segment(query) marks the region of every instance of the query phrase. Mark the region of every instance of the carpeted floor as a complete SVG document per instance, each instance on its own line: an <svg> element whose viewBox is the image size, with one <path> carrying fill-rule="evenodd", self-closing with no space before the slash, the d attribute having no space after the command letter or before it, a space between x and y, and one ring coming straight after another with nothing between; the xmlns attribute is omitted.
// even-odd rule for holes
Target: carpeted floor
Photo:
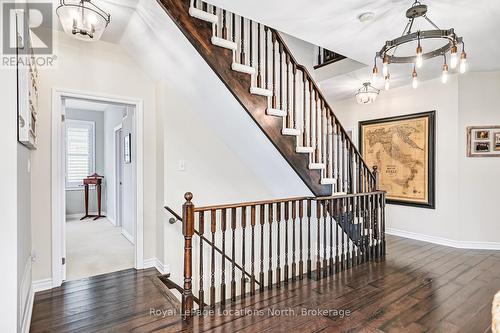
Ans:
<svg viewBox="0 0 500 333"><path fill-rule="evenodd" d="M103 218L96 221L89 219L83 221L77 220L68 220L66 224L66 244L67 254L66 258L67 268L67 280L74 280L96 275L107 273L134 267L134 247L121 233L121 228L113 226L107 219Z"/></svg>

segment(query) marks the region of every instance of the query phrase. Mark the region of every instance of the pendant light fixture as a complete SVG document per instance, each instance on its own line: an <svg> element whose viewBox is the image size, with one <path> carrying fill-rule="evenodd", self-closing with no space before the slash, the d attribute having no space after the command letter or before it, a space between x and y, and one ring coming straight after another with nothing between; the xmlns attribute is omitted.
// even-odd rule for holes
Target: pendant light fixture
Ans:
<svg viewBox="0 0 500 333"><path fill-rule="evenodd" d="M95 41L100 39L105 29L110 22L110 15L89 0L60 0L60 5L56 10L56 12L63 28L66 33L80 40L89 41Z"/></svg>
<svg viewBox="0 0 500 333"><path fill-rule="evenodd" d="M467 56L464 45L463 38L458 36L452 28L445 30L440 29L427 15L427 6L416 0L406 12L408 22L402 35L392 40L388 40L375 57L375 64L373 70L373 76L378 75L377 62L377 57L383 61L382 73L385 80L385 86L387 90L389 85L389 64L414 63L414 70L412 74L412 86L418 86L418 81L416 69L422 67L425 60L440 56L445 56L445 64L443 65L442 76L443 83L447 81L448 69L446 62L446 54L450 51L450 66L452 70L458 66L459 73L465 73L467 69ZM424 50L421 42L426 39L440 39L446 41L445 45L431 50ZM396 55L397 47L410 43L417 43L415 55ZM415 20L421 18L432 26L432 30L421 30L412 32ZM459 58L458 56L458 48L461 43L462 50ZM377 80L372 77L372 81Z"/></svg>
<svg viewBox="0 0 500 333"><path fill-rule="evenodd" d="M364 84L363 82L363 87L358 90L355 96L358 103L359 104L370 104L375 101L377 97L379 94L380 90L373 87L369 82L365 82Z"/></svg>
<svg viewBox="0 0 500 333"><path fill-rule="evenodd" d="M446 57L446 55L444 55L444 63L442 69L442 75L441 77L442 83L447 83L448 79L448 67Z"/></svg>
<svg viewBox="0 0 500 333"><path fill-rule="evenodd" d="M412 76L412 86L414 89L418 88L418 77L415 66L413 69Z"/></svg>

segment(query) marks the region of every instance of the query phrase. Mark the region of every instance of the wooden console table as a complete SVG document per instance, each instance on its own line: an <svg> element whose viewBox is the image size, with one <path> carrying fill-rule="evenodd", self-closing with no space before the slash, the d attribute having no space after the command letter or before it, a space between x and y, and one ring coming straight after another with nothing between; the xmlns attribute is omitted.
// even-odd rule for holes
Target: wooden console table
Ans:
<svg viewBox="0 0 500 333"><path fill-rule="evenodd" d="M102 184L102 180L105 178L95 173L88 177L83 180L85 195L84 193L85 209L85 215L79 220L83 220L87 218L93 218L93 221L106 216L101 214ZM97 215L93 215L89 214L89 185L96 185L98 211Z"/></svg>

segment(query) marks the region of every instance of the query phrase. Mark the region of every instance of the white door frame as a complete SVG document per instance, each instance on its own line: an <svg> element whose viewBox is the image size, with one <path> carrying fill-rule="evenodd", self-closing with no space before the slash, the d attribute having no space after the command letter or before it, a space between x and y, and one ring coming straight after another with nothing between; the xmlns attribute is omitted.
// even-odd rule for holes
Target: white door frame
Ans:
<svg viewBox="0 0 500 333"><path fill-rule="evenodd" d="M142 99L110 95L91 92L60 88L53 88L52 93L52 154L51 158L52 164L51 172L52 192L51 196L52 202L52 287L60 286L63 282L65 270L62 264L62 260L65 249L65 230L64 226L65 220L65 153L63 124L62 120L65 116L62 101L64 97L96 100L106 102L125 104L135 106L135 137L134 141L136 149L136 214L135 233L136 237L135 246L135 268L140 269L144 268L143 227L143 190L144 186L143 181L143 122L144 112Z"/></svg>
<svg viewBox="0 0 500 333"><path fill-rule="evenodd" d="M114 182L115 186L114 185L115 199L115 205L114 209L115 213L115 226L122 227L122 201L121 197L122 195L121 191L120 178L121 180L123 170L119 170L121 167L121 163L120 161L122 156L121 148L116 148L121 146L121 141L119 138L117 143L117 137L118 131L122 130L122 123L114 128L113 134L115 151L114 158L114 174L115 178Z"/></svg>

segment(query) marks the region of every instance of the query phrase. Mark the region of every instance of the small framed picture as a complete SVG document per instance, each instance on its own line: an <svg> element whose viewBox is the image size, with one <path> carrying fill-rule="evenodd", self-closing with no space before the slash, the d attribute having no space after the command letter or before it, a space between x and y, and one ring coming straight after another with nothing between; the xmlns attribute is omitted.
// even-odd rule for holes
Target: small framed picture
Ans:
<svg viewBox="0 0 500 333"><path fill-rule="evenodd" d="M495 132L494 135L494 150L496 151L500 151L500 132Z"/></svg>
<svg viewBox="0 0 500 333"><path fill-rule="evenodd" d="M467 157L500 157L500 125L494 126L472 126L467 128Z"/></svg>
<svg viewBox="0 0 500 333"><path fill-rule="evenodd" d="M490 142L475 142L474 145L474 151L478 153L490 152Z"/></svg>
<svg viewBox="0 0 500 333"><path fill-rule="evenodd" d="M478 140L489 140L490 138L490 131L486 130L477 130L475 133L475 139Z"/></svg>
<svg viewBox="0 0 500 333"><path fill-rule="evenodd" d="M131 163L131 133L128 133L124 138L124 162L127 164Z"/></svg>

